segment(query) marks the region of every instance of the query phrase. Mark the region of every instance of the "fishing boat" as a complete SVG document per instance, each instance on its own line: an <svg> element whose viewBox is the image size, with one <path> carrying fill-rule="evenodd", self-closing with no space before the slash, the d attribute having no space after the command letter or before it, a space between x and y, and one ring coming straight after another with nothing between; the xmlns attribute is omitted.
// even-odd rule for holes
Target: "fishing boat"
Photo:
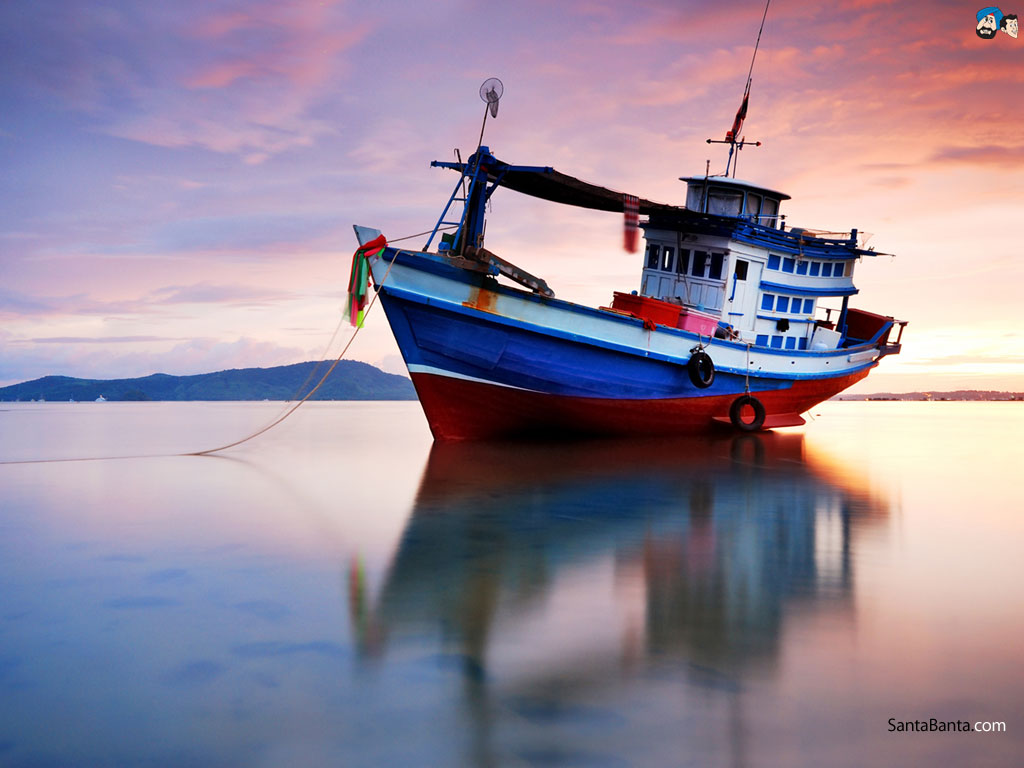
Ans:
<svg viewBox="0 0 1024 768"><path fill-rule="evenodd" d="M500 160L482 140L488 113L495 117L502 84L492 77L480 90L486 105L478 149L464 161L431 163L455 171L460 178L422 249L395 247L377 229L355 226L358 243L350 285L353 319L366 302L358 289L369 279L377 292L436 440L473 440L533 436L685 434L720 428L749 432L804 424L804 412L865 378L884 356L899 353L905 321L850 306L855 267L862 259L879 255L862 241L857 229L838 234L790 226L781 207L790 196L767 186L736 179L733 160L748 142L740 134L749 95L750 77L740 111L724 142L730 150L725 173L684 176L685 204L661 203L592 184L545 166L517 165ZM586 306L556 298L546 281L485 248L485 208L498 188L558 203L624 215L626 249L639 252L639 287L610 293L608 306ZM646 247L634 248L642 229Z"/></svg>

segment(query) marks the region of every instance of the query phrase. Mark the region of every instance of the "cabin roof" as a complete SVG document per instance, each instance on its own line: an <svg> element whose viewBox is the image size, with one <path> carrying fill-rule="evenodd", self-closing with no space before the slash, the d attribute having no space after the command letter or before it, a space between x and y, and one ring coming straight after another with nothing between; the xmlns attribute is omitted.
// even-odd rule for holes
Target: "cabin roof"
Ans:
<svg viewBox="0 0 1024 768"><path fill-rule="evenodd" d="M791 199L789 195L748 181L722 176L701 176L678 177L688 184L702 184L706 178L709 185L723 187L732 187L762 194L782 200L786 200Z"/></svg>

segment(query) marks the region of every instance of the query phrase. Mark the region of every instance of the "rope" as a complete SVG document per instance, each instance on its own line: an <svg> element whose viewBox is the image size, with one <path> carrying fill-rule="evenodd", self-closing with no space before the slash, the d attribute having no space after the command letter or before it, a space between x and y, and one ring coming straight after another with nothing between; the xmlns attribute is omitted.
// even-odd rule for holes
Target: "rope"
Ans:
<svg viewBox="0 0 1024 768"><path fill-rule="evenodd" d="M0 465L11 465L118 460L149 458L158 458L211 455L245 443L265 433L285 420L316 393L345 356L362 327L358 325L337 357L315 386L303 397L268 424L255 432L243 438L221 446L200 451L169 454L146 454L98 457L84 457L53 459L6 460L0 461ZM398 250L381 279L364 313L364 318L369 315L375 304L381 288L387 279L400 251ZM325 356L345 319L344 315L325 350ZM391 242L420 237L428 232L396 239ZM312 377L312 372L299 390L299 392Z"/></svg>
<svg viewBox="0 0 1024 768"><path fill-rule="evenodd" d="M249 441L265 433L285 420L317 392L344 357L363 326L361 325L356 327L354 331L337 357L314 388L277 418L262 428L246 437L219 447L196 452L177 454L184 456L204 456L219 452L239 445ZM400 250L391 261L372 298L364 313L364 319L373 308L381 288L386 280Z"/></svg>
<svg viewBox="0 0 1024 768"><path fill-rule="evenodd" d="M748 340L746 343L746 358L745 381L745 394L749 396L750 390L749 382L750 362L750 354L751 344Z"/></svg>

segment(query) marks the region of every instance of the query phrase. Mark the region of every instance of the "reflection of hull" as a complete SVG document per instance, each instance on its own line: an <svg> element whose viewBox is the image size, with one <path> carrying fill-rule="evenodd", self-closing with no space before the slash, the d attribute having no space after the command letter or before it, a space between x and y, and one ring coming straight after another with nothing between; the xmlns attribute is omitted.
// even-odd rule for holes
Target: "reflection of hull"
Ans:
<svg viewBox="0 0 1024 768"><path fill-rule="evenodd" d="M763 423L751 429L803 425L802 413L867 376L883 353L879 342L831 350L766 349L653 323L620 313L598 310L509 288L479 273L455 267L442 256L388 249L370 261L387 315L435 438L446 440L507 438L528 435L673 435L703 432L731 421L731 406L748 391L764 407ZM710 382L689 371L688 362L699 344L712 359L715 373ZM744 423L756 423L752 412L743 416Z"/></svg>
<svg viewBox="0 0 1024 768"><path fill-rule="evenodd" d="M682 652L701 663L773 657L786 603L847 606L852 583L849 539L853 517L871 513L876 505L863 492L837 483L806 462L801 435L765 434L726 439L658 439L534 445L434 444L414 509L372 613L376 639L381 641L435 625L459 645L463 656L482 668L498 617L542 615L569 576L584 569L612 567L617 580L636 582L644 602L634 609L646 618L640 630L649 653ZM834 543L822 547L828 531L836 536Z"/></svg>

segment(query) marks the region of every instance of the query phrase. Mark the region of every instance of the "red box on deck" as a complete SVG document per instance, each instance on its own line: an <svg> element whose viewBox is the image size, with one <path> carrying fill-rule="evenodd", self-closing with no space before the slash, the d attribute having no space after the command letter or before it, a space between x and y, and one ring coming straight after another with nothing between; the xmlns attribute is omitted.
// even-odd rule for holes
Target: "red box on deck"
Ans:
<svg viewBox="0 0 1024 768"><path fill-rule="evenodd" d="M680 305L649 297L618 292L614 292L613 297L612 308L619 311L631 313L636 316L653 322L671 327L676 327L682 310Z"/></svg>
<svg viewBox="0 0 1024 768"><path fill-rule="evenodd" d="M621 312L625 312L661 325L682 329L702 335L713 336L719 322L716 317L670 302L644 296L615 292L613 296L612 309Z"/></svg>

